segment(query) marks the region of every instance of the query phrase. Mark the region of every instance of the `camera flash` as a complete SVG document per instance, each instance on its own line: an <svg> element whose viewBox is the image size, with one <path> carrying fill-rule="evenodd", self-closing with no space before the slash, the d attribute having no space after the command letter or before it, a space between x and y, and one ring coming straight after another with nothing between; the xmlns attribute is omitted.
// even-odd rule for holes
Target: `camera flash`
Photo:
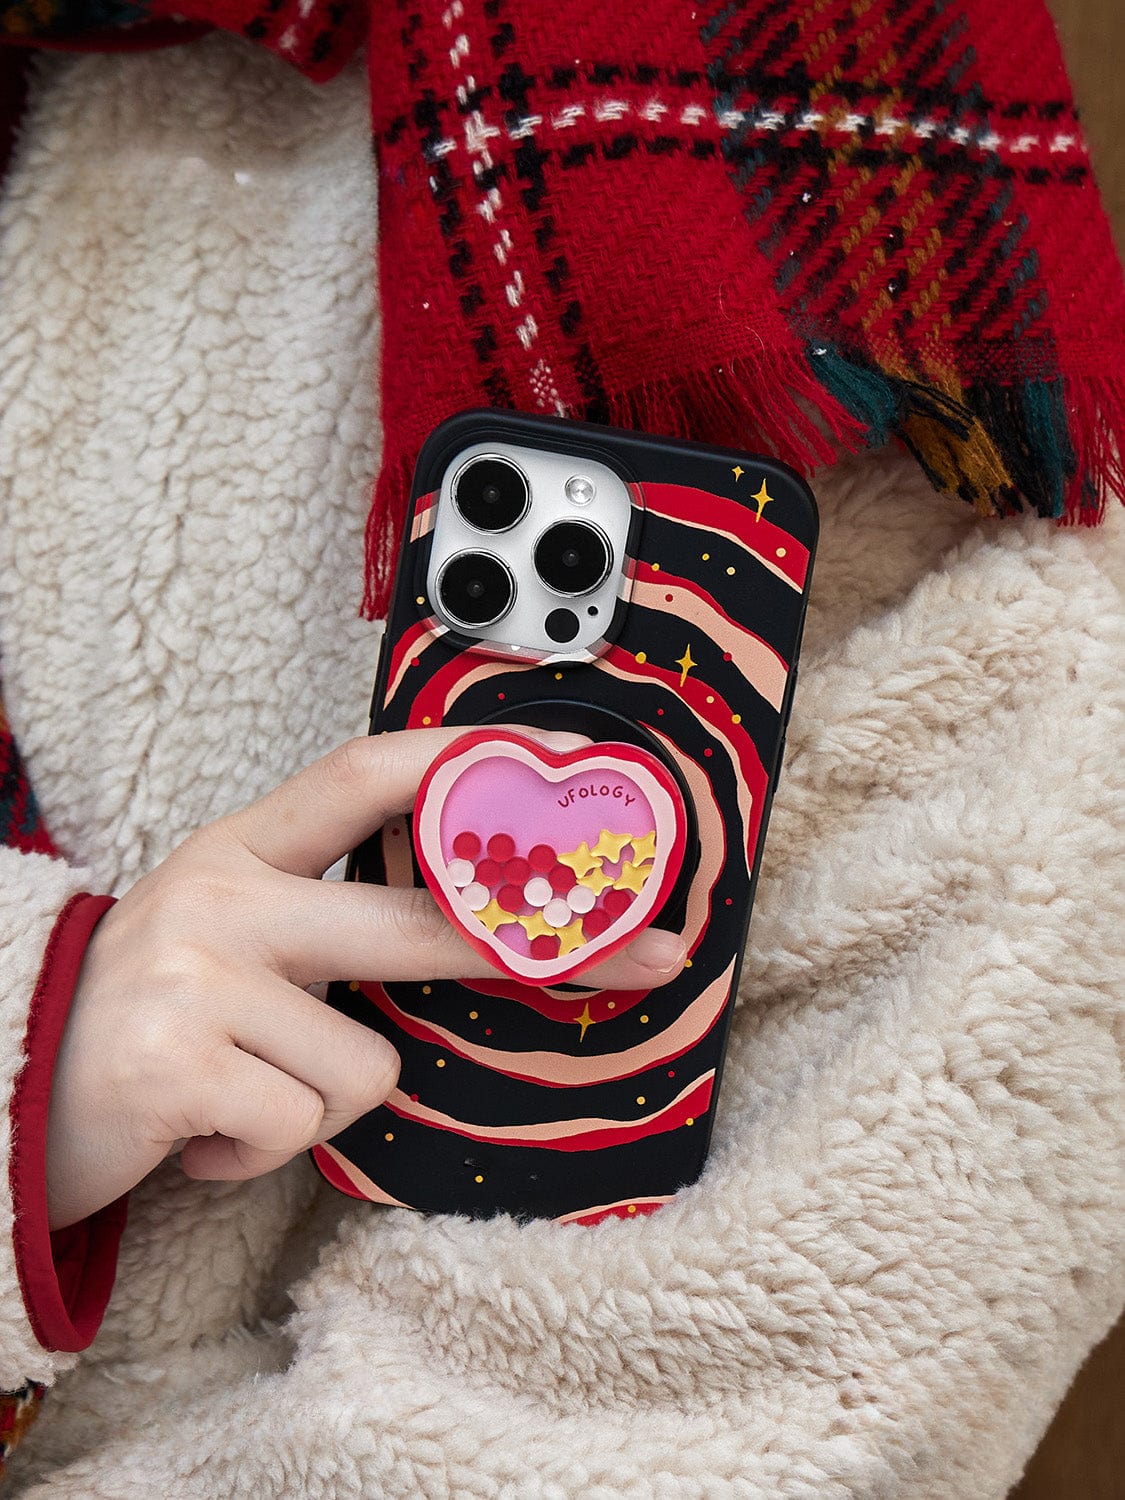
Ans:
<svg viewBox="0 0 1125 1500"><path fill-rule="evenodd" d="M592 480L584 476L573 476L566 481L565 492L571 502L578 505L587 505L592 502L596 494L596 488Z"/></svg>

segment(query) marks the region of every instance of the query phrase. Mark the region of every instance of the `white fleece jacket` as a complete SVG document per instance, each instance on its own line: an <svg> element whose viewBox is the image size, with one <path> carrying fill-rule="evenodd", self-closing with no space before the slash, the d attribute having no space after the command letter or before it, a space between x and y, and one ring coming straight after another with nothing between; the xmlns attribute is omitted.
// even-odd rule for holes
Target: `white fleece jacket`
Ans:
<svg viewBox="0 0 1125 1500"><path fill-rule="evenodd" d="M26 1497L474 1497L708 1497L931 1497L982 1500L1008 1492L1078 1365L1123 1304L1122 1090L1115 1039L1122 930L1120 516L1102 533L1061 532L1040 522L980 525L962 506L934 497L907 459L887 454L845 464L817 481L824 526L787 762L775 805L710 1165L703 1179L651 1219L586 1227L421 1217L343 1200L303 1160L248 1186L192 1184L170 1162L135 1192L105 1323L85 1354L52 1355L37 1344L19 1293L0 1135L0 1384L53 1381L42 1416L11 1462L11 1493ZM54 60L45 65L0 221L0 648L7 705L47 818L70 863L0 852L0 1090L11 1091L47 932L73 890L122 892L195 826L247 801L363 725L379 632L357 619L364 521L379 447L374 394L373 201L364 78L357 69L318 89L251 47L217 38L162 54Z"/></svg>

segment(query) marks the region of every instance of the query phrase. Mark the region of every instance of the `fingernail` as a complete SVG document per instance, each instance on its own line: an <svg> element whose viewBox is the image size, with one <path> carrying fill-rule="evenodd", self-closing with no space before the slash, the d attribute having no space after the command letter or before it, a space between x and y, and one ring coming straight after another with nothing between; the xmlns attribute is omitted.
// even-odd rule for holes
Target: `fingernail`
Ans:
<svg viewBox="0 0 1125 1500"><path fill-rule="evenodd" d="M686 946L679 935L661 929L651 928L639 935L629 950L636 961L648 967L663 971L682 968L686 957Z"/></svg>
<svg viewBox="0 0 1125 1500"><path fill-rule="evenodd" d="M565 752L582 748L592 743L589 737L574 733L533 728L522 731L548 748L561 752Z"/></svg>

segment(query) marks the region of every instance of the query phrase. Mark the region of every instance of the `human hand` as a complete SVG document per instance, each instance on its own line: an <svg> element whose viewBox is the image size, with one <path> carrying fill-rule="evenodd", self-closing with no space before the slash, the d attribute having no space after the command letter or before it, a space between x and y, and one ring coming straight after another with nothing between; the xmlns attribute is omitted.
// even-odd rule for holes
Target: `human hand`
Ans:
<svg viewBox="0 0 1125 1500"><path fill-rule="evenodd" d="M196 832L103 915L87 947L54 1071L47 1137L48 1218L52 1230L77 1222L133 1188L181 1141L181 1166L193 1178L235 1180L267 1173L314 1144L330 1138L385 1100L397 1081L399 1059L388 1040L308 994L308 985L336 979L402 980L485 977L494 972L442 916L428 891L320 881L325 870L394 815L408 810L430 761L465 730L411 730L349 741L255 803ZM594 986L633 989L658 987L682 971L685 946L672 934L650 929L583 979ZM557 750L587 743L578 736L523 730Z"/></svg>

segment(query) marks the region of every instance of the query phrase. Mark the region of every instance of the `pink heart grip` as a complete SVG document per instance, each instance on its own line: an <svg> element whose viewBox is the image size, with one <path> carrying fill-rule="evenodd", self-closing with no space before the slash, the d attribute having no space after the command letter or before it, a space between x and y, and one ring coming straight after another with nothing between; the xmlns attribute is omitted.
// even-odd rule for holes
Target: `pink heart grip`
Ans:
<svg viewBox="0 0 1125 1500"><path fill-rule="evenodd" d="M651 753L632 745L611 741L562 753L509 730L483 729L467 732L433 762L421 784L413 815L415 851L426 883L443 911L469 943L507 977L542 986L573 978L621 949L662 910L685 859L687 818L679 787L668 769Z"/></svg>

